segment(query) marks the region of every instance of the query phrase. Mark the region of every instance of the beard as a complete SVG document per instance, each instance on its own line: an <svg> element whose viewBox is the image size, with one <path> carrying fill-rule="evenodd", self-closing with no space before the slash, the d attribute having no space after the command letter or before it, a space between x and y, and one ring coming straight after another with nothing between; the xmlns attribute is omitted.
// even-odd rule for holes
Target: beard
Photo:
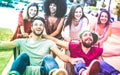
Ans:
<svg viewBox="0 0 120 75"><path fill-rule="evenodd" d="M83 47L84 45L87 49L88 48L92 47L93 43L94 42L88 43L87 43L82 40Z"/></svg>
<svg viewBox="0 0 120 75"><path fill-rule="evenodd" d="M38 34L37 32L33 31L33 33L37 36L41 36L43 34L43 30L42 32Z"/></svg>

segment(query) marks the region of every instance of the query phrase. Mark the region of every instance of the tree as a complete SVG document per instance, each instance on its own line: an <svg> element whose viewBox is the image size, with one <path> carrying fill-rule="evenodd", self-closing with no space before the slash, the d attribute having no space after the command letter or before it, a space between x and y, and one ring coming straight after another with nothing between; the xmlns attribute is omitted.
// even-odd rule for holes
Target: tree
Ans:
<svg viewBox="0 0 120 75"><path fill-rule="evenodd" d="M2 0L8 2L12 2L12 0Z"/></svg>
<svg viewBox="0 0 120 75"><path fill-rule="evenodd" d="M97 0L86 0L86 4L89 6L96 6L97 2Z"/></svg>
<svg viewBox="0 0 120 75"><path fill-rule="evenodd" d="M117 3L116 9L118 10L117 13L117 20L120 21L120 3Z"/></svg>

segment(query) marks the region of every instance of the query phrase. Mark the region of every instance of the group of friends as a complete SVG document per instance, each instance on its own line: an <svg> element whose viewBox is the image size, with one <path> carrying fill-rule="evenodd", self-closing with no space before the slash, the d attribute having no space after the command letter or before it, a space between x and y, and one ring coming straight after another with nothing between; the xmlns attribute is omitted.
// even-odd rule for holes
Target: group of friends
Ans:
<svg viewBox="0 0 120 75"><path fill-rule="evenodd" d="M24 75L22 74L31 75L120 75L120 72L110 65L103 60L102 57L119 56L120 56L120 51L119 49L111 50L104 50L103 48L103 44L111 34L110 13L106 10L104 10L99 13L98 20L97 22L91 25L90 24L89 20L85 14L83 8L78 4L72 6L68 15L66 16L67 7L66 0L44 0L44 14L39 14L39 8L37 3L30 3L27 8L19 13L18 26L15 33L9 42L0 42L0 49L9 49L20 50L20 54L16 58L13 63L9 73L9 75ZM74 74L73 73L69 73L66 68L60 68L58 64L55 59L51 53L52 52L57 56L63 61L72 65L72 67ZM63 48L67 52L68 50L68 53L62 53L60 49Z"/></svg>

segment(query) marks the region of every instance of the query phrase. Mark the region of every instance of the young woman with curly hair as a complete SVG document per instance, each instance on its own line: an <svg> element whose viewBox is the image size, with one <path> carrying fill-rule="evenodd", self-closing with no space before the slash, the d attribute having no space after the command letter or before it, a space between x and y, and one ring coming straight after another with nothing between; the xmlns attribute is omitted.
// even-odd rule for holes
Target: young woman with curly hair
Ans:
<svg viewBox="0 0 120 75"><path fill-rule="evenodd" d="M65 13L66 15L67 7L66 0L45 0L44 3L44 13L45 11L44 17L46 21L46 27L45 25L46 31L47 34L57 38L60 39L62 38L61 33L63 25L64 19Z"/></svg>

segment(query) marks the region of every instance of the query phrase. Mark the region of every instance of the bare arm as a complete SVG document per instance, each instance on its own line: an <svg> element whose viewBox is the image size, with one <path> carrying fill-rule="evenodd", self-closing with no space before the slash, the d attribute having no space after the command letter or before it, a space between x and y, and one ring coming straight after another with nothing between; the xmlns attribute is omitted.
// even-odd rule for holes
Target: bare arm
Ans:
<svg viewBox="0 0 120 75"><path fill-rule="evenodd" d="M24 30L24 26L20 26L20 30L24 38L25 37L29 37L28 32L27 34Z"/></svg>
<svg viewBox="0 0 120 75"><path fill-rule="evenodd" d="M111 30L111 25L109 25L109 27L107 31L106 32L105 36L100 40L98 41L101 43L105 42L108 38L110 36Z"/></svg>
<svg viewBox="0 0 120 75"><path fill-rule="evenodd" d="M14 49L12 48L16 47L15 41L5 41L7 42L3 41L5 42L0 42L0 50L9 49Z"/></svg>
<svg viewBox="0 0 120 75"><path fill-rule="evenodd" d="M24 26L20 26L20 30L23 35L25 33L24 28Z"/></svg>
<svg viewBox="0 0 120 75"><path fill-rule="evenodd" d="M23 37L28 37L28 33L25 32L24 23L23 13L21 12L20 11L19 16L18 24L20 27L20 31Z"/></svg>
<svg viewBox="0 0 120 75"><path fill-rule="evenodd" d="M70 62L71 64L75 64L79 61L81 61L81 58L72 58L69 56L64 54L56 47L52 47L51 49L59 58L65 62Z"/></svg>
<svg viewBox="0 0 120 75"><path fill-rule="evenodd" d="M58 45L66 49L69 49L69 42L63 41L49 35L44 35L44 37L53 41Z"/></svg>
<svg viewBox="0 0 120 75"><path fill-rule="evenodd" d="M19 14L18 22L18 26L20 26L20 31L23 35L25 33L24 28L24 24L23 13L21 11Z"/></svg>
<svg viewBox="0 0 120 75"><path fill-rule="evenodd" d="M64 18L61 18L60 22L57 27L57 28L54 32L49 35L54 36L55 36L59 34L62 29L64 20Z"/></svg>
<svg viewBox="0 0 120 75"><path fill-rule="evenodd" d="M103 52L102 56L105 57L109 57L116 56L120 56L120 47L119 49L109 50L103 50Z"/></svg>

